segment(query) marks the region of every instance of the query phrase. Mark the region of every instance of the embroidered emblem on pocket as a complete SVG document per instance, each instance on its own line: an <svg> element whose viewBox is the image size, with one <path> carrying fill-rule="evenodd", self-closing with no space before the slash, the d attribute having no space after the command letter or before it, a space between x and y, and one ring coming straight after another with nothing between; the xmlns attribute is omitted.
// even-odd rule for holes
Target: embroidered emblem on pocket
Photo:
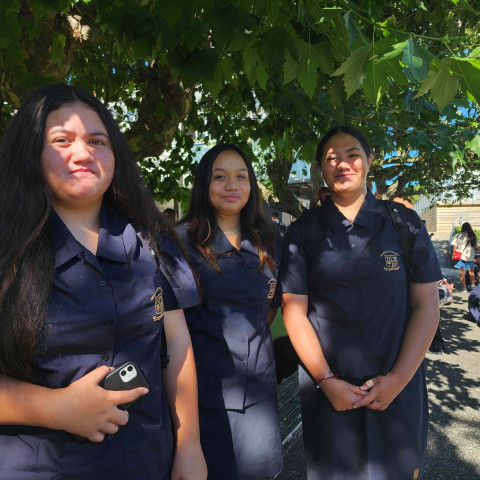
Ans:
<svg viewBox="0 0 480 480"><path fill-rule="evenodd" d="M399 254L393 251L386 251L382 253L381 253L380 257L384 257L383 258L385 262L384 270L387 271L392 271L399 270L399 262L398 260Z"/></svg>
<svg viewBox="0 0 480 480"><path fill-rule="evenodd" d="M277 283L277 280L273 278L271 279L270 279L268 283L269 287L268 299L272 299L274 295Z"/></svg>
<svg viewBox="0 0 480 480"><path fill-rule="evenodd" d="M413 476L413 480L417 480L419 477L419 468L418 468L414 470Z"/></svg>
<svg viewBox="0 0 480 480"><path fill-rule="evenodd" d="M151 299L155 301L155 315L154 315L152 320L157 321L163 318L165 312L164 308L163 291L161 287L158 287L155 292Z"/></svg>

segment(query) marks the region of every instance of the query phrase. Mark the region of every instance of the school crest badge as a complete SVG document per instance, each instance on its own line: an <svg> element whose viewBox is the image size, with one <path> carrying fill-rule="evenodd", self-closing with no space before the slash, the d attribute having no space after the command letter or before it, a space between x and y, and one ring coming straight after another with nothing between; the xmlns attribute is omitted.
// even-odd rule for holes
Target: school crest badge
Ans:
<svg viewBox="0 0 480 480"><path fill-rule="evenodd" d="M273 278L271 279L270 279L268 283L269 287L268 299L272 299L274 295L277 283L277 280Z"/></svg>
<svg viewBox="0 0 480 480"><path fill-rule="evenodd" d="M161 287L158 287L155 292L153 296L152 295L151 300L154 300L155 304L155 315L154 315L152 320L157 321L163 318L165 313L163 295L163 291Z"/></svg>
<svg viewBox="0 0 480 480"><path fill-rule="evenodd" d="M383 251L380 256L384 259L385 264L384 269L386 271L392 271L399 270L399 254L393 251Z"/></svg>

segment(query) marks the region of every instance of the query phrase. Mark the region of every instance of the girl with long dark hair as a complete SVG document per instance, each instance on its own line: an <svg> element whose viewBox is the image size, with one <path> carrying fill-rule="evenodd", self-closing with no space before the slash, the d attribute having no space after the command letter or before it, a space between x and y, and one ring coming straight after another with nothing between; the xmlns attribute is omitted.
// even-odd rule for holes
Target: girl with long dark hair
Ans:
<svg viewBox="0 0 480 480"><path fill-rule="evenodd" d="M188 211L184 220L177 230L186 247L200 286L202 302L199 306L186 309L185 314L193 345L199 384L199 410L201 442L209 473L209 480L258 480L273 476L280 471L283 463L276 395L276 380L273 347L269 325L273 320L280 301L276 293L276 274L278 249L275 248L275 233L262 214L261 199L254 172L249 159L241 149L231 144L219 144L205 153L197 168Z"/></svg>
<svg viewBox="0 0 480 480"><path fill-rule="evenodd" d="M475 262L474 263L475 255L475 250L480 251L480 248L477 243L477 237L469 222L463 222L460 233L456 234L452 241L453 256L457 251L461 253L461 259L453 266L459 270L460 280L464 291L467 291L466 278L466 273L467 271L470 278L470 288L475 285L475 276L474 272Z"/></svg>
<svg viewBox="0 0 480 480"><path fill-rule="evenodd" d="M0 477L21 479L38 478L141 479L206 478L205 466L199 443L196 378L190 340L182 309L198 302L195 283L172 232L162 218L136 167L136 162L111 114L96 97L77 87L60 84L43 87L32 93L19 109L6 132L0 153L0 235L0 414ZM150 387L123 391L109 391L97 385L114 368L128 361L135 361ZM162 329L166 334L170 364L161 372L159 346ZM116 407L139 399L126 411Z"/></svg>

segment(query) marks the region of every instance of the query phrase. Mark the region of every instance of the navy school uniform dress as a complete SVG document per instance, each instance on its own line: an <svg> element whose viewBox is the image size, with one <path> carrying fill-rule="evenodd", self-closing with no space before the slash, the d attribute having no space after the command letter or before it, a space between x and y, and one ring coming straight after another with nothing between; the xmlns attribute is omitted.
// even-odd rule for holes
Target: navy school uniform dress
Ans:
<svg viewBox="0 0 480 480"><path fill-rule="evenodd" d="M129 422L113 435L106 435L103 442L77 441L68 432L28 426L0 425L0 480L54 480L77 479L100 480L169 479L174 446L171 424L163 386L159 347L165 311L188 307L200 302L193 276L185 260L171 238L164 234L160 248L165 252L158 264L130 222L105 204L102 208L97 254L93 255L75 239L53 210L50 219L51 234L55 249L55 272L52 282L48 313L41 342L44 352L35 359L40 372L40 384L50 388L65 387L101 365L118 366L127 361L135 361L149 384L149 393L129 408Z"/></svg>
<svg viewBox="0 0 480 480"><path fill-rule="evenodd" d="M408 284L397 231L385 207L369 192L353 224L346 219L329 198L322 207L307 212L290 227L283 249L280 283L283 292L308 296L308 318L315 330L330 368L340 378L358 386L374 376L387 374L392 368L399 354L409 316L407 292ZM409 383L384 412L363 408L336 413L326 397L306 372L300 367L301 400L308 479L351 480L408 480L422 478L428 423L428 404L423 364ZM441 272L429 235L415 211L409 211L409 222L414 241L411 259L411 282L428 283L441 279ZM311 221L311 215L323 215L321 241L309 265L306 259L302 223Z"/></svg>
<svg viewBox="0 0 480 480"><path fill-rule="evenodd" d="M200 305L185 310L185 315L192 339L198 378L201 445L206 459L210 480L258 480L278 474L283 465L278 410L276 395L276 377L273 346L267 315L270 307L279 306L279 297L276 293L277 273L266 266L258 272L259 258L257 248L243 236L240 250L235 249L223 233L217 229L211 248L216 255L220 272L208 264L197 248L190 243L187 237L188 224L181 224L176 230L187 248L190 262L199 280L202 301Z"/></svg>

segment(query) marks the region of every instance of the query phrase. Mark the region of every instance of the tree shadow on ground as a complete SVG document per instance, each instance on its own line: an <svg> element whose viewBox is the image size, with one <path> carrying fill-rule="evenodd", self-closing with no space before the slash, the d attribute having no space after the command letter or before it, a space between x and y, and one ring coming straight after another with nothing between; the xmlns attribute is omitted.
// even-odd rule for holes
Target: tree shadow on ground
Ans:
<svg viewBox="0 0 480 480"><path fill-rule="evenodd" d="M480 352L480 329L474 325L476 324L468 319L468 310L466 302L463 304L453 305L440 308L440 324L443 338L445 342L448 354L453 355L461 355L465 352ZM469 334L471 336L472 331L478 330L478 338L468 338Z"/></svg>
<svg viewBox="0 0 480 480"><path fill-rule="evenodd" d="M478 435L480 428L480 416L474 413L480 411L480 400L478 395L474 396L474 392L478 392L480 388L480 379L455 363L456 359L450 356L463 356L462 366L466 355L477 354L480 361L480 328L476 337L477 326L465 319L467 311L466 305L456 304L441 309L441 321L442 333L447 346L448 355L430 356L425 360L429 393L430 418L429 437L426 466L424 480L448 479L463 480L480 478L480 467L478 461L478 450L480 446ZM471 409L472 413L467 412Z"/></svg>

